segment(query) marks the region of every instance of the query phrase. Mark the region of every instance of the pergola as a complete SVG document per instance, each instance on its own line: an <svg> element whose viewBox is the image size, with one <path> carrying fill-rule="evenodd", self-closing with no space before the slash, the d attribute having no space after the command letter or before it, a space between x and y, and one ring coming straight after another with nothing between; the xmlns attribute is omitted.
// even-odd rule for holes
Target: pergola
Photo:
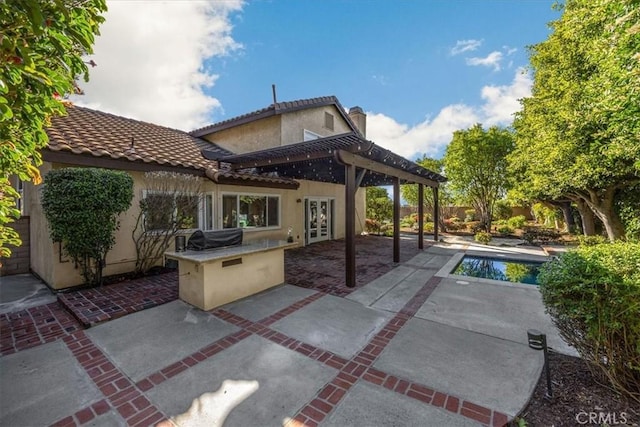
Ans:
<svg viewBox="0 0 640 427"><path fill-rule="evenodd" d="M424 228L424 186L431 187L434 194L434 240L438 241L438 187L446 178L365 139L355 132L351 132L333 136L242 154L221 156L219 151L202 150L204 158L224 163L234 171L250 170L258 174L341 184L345 185L345 240L346 286L355 288L356 280L355 219L355 195L358 187L392 185L394 190L393 217L393 262L400 262L400 183L418 183L418 247L423 250Z"/></svg>

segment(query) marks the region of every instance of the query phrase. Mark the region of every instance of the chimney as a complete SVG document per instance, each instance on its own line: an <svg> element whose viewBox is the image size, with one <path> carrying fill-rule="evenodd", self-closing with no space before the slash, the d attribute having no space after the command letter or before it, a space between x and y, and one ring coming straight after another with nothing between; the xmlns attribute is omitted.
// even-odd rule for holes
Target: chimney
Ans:
<svg viewBox="0 0 640 427"><path fill-rule="evenodd" d="M351 108L350 108L348 112L349 116L356 126L362 135L366 138L366 115L360 106L356 106Z"/></svg>

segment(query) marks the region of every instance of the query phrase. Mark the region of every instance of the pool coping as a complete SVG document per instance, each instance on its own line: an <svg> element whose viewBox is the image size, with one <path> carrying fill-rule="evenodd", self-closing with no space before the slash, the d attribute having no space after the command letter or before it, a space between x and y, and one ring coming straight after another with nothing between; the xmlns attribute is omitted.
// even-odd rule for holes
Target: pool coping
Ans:
<svg viewBox="0 0 640 427"><path fill-rule="evenodd" d="M464 256L476 256L488 258L503 258L506 260L543 262L548 261L551 257L523 254L511 254L507 255L497 254L489 254L479 251L468 251L454 254L447 262L434 276L453 280L462 285L466 285L472 283L482 283L524 289L534 289L539 291L539 286L528 284L490 279L453 274L451 273L457 266Z"/></svg>

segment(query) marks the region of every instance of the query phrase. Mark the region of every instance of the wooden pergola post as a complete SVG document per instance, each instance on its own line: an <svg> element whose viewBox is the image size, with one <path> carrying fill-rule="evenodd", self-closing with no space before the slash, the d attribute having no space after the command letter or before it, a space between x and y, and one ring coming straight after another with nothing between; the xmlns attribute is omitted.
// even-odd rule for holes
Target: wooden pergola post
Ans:
<svg viewBox="0 0 640 427"><path fill-rule="evenodd" d="M438 191L438 187L433 187L434 207L433 217L434 219L434 241L438 242L439 238L438 234L439 226L439 208Z"/></svg>
<svg viewBox="0 0 640 427"><path fill-rule="evenodd" d="M424 241L423 243L424 235L424 184L418 184L418 246L421 251L424 247Z"/></svg>
<svg viewBox="0 0 640 427"><path fill-rule="evenodd" d="M356 182L356 167L351 164L345 164L345 247L345 278L347 287L352 288L356 286L356 261L355 238L355 215L356 211L355 194L357 189Z"/></svg>
<svg viewBox="0 0 640 427"><path fill-rule="evenodd" d="M400 263L400 187L399 183L400 181L398 177L394 177L393 180L394 202L393 205L393 259L394 263Z"/></svg>

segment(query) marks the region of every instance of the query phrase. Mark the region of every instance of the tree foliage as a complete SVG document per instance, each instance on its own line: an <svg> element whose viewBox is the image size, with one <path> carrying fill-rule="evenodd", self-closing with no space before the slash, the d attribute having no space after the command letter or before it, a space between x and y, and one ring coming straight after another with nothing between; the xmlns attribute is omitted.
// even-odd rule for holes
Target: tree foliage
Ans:
<svg viewBox="0 0 640 427"><path fill-rule="evenodd" d="M469 204L475 208L486 231L490 231L494 204L505 195L508 188L506 156L512 151L514 144L513 135L508 129L504 129L494 126L485 131L479 123L471 128L454 132L453 139L447 148L444 158L445 171L449 182L448 186L454 196L460 203Z"/></svg>
<svg viewBox="0 0 640 427"><path fill-rule="evenodd" d="M366 187L366 214L367 218L380 222L391 219L393 215L393 203L386 189L381 187Z"/></svg>
<svg viewBox="0 0 640 427"><path fill-rule="evenodd" d="M132 234L132 238L136 248L136 260L135 273L140 274L146 273L162 259L165 252L182 228L195 228L197 218L192 218L190 213L197 212L201 200L203 196L202 180L197 176L168 172L157 171L144 173L144 186L148 196L140 201L140 208ZM163 224L159 229L157 224Z"/></svg>
<svg viewBox="0 0 640 427"><path fill-rule="evenodd" d="M439 184L438 191L438 201L439 227L444 230L446 229L444 220L453 214L453 198L448 188L447 182ZM402 197L410 206L418 206L418 184L406 184L400 186ZM427 169L442 175L444 167L444 160L431 158L425 157L414 162ZM433 216L434 206L434 196L433 191L429 188L425 188L424 197L425 215Z"/></svg>
<svg viewBox="0 0 640 427"><path fill-rule="evenodd" d="M547 40L530 48L531 67L534 74L532 96L522 101L523 110L517 115L515 123L517 147L510 159L511 169L517 176L521 192L530 200L546 200L571 199L580 207L585 204L602 222L611 240L624 237L624 229L614 205L617 193L640 180L640 49L640 3L633 0L567 0L561 18L551 24L553 31Z"/></svg>
<svg viewBox="0 0 640 427"><path fill-rule="evenodd" d="M43 209L49 224L51 239L55 242L61 242L64 251L82 270L82 274L87 284L101 284L103 267L106 255L115 243L114 233L119 227L118 215L130 207L133 194L133 179L126 172L87 168L67 168L50 171L46 176L42 196Z"/></svg>
<svg viewBox="0 0 640 427"><path fill-rule="evenodd" d="M42 161L38 150L46 146L48 139L44 129L52 115L61 115L65 112L62 97L77 91L76 78L82 75L86 81L89 73L81 56L91 53L95 35L104 19L100 14L106 11L106 0L73 0L69 1L53 0L13 0L0 2L0 256L10 256L9 244L17 246L21 244L18 235L8 224L21 215L15 208L18 195L11 187L9 177L16 174L21 180L39 184L41 180L38 168Z"/></svg>
<svg viewBox="0 0 640 427"><path fill-rule="evenodd" d="M617 242L587 246L581 246L543 265L538 278L544 303L562 337L570 344L617 389L627 394L640 403L640 305L640 243Z"/></svg>

